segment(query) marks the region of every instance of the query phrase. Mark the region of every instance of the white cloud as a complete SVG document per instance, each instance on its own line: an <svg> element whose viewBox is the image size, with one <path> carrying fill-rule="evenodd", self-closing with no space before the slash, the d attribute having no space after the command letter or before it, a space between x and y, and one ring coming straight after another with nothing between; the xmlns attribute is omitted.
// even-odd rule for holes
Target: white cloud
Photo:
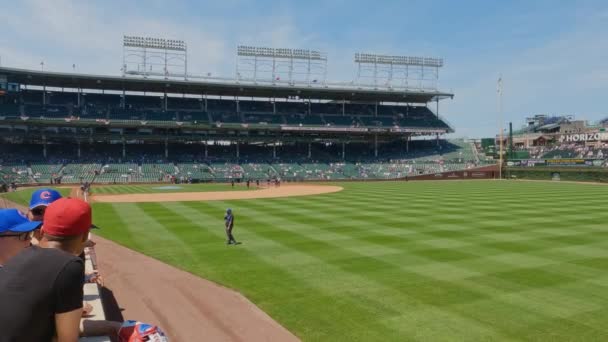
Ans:
<svg viewBox="0 0 608 342"><path fill-rule="evenodd" d="M194 72L203 72L219 69L226 60L226 50L223 36L215 32L209 32L193 27L182 25L176 22L155 20L151 18L111 11L94 3L63 0L48 1L42 0L28 0L22 2L16 13L3 12L0 19L5 22L7 27L18 33L19 40L9 44L21 48L8 53L3 49L2 53L7 55L5 64L31 68L37 67L30 63L34 60L45 60L45 64L52 70L67 70L74 63L78 64L79 70L97 73L119 73L122 55L122 38L123 34L144 35L180 39L189 42L189 56L194 57L188 65Z"/></svg>

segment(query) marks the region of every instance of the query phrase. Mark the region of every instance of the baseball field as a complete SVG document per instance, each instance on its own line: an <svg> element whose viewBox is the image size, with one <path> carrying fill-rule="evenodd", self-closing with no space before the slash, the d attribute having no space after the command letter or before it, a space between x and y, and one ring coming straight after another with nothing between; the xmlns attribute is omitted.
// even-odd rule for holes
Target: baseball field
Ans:
<svg viewBox="0 0 608 342"><path fill-rule="evenodd" d="M172 265L239 291L272 317L304 341L467 341L493 340L560 341L608 341L608 186L539 182L454 181L450 182L395 182L339 183L343 191L320 195L263 199L137 203L94 203L94 222L103 228L97 234ZM227 246L224 239L223 214L229 206L235 212L235 235L242 245ZM117 187L113 192L131 193L129 187Z"/></svg>

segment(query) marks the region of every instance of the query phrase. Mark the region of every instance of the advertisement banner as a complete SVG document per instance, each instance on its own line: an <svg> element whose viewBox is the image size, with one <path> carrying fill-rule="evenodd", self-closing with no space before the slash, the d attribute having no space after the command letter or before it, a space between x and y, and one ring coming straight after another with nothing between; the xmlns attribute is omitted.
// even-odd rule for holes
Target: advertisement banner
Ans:
<svg viewBox="0 0 608 342"><path fill-rule="evenodd" d="M588 165L585 159L547 159L546 161L546 165L549 166L583 166Z"/></svg>
<svg viewBox="0 0 608 342"><path fill-rule="evenodd" d="M336 127L332 126L320 127L311 127L301 126L303 127L295 126L289 126L283 125L280 130L287 131L314 131L337 132L367 132L368 130L367 128L349 127Z"/></svg>
<svg viewBox="0 0 608 342"><path fill-rule="evenodd" d="M540 166L544 166L546 164L545 160L542 160L535 159L531 160L522 160L521 162L521 166L528 167Z"/></svg>
<svg viewBox="0 0 608 342"><path fill-rule="evenodd" d="M533 167L537 166L556 167L566 167L570 166L585 167L601 167L606 164L607 160L601 159L577 159L550 159L542 160L538 159L520 160L510 160L505 163L509 167Z"/></svg>
<svg viewBox="0 0 608 342"><path fill-rule="evenodd" d="M608 140L608 132L598 132L596 133L585 133L565 135L561 135L559 139L560 142L586 142L601 141Z"/></svg>

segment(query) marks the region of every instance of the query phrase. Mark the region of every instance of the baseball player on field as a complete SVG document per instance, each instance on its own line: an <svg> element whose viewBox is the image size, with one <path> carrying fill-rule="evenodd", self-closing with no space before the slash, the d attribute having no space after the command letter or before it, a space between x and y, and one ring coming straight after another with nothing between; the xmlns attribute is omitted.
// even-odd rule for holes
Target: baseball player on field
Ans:
<svg viewBox="0 0 608 342"><path fill-rule="evenodd" d="M228 208L226 211L226 214L224 218L225 223L225 227L227 238L227 244L229 245L233 244L236 245L238 244L233 235L232 236L232 232L234 225L234 216L232 212L232 209Z"/></svg>

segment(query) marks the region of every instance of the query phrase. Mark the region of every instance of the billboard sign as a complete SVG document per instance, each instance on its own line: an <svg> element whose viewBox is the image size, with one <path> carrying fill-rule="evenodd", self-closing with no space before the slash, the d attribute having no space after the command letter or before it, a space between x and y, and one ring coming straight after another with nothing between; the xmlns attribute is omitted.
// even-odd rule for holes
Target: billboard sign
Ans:
<svg viewBox="0 0 608 342"><path fill-rule="evenodd" d="M586 142L601 141L608 140L608 132L599 132L595 133L583 133L577 134L561 135L559 139L560 142Z"/></svg>

